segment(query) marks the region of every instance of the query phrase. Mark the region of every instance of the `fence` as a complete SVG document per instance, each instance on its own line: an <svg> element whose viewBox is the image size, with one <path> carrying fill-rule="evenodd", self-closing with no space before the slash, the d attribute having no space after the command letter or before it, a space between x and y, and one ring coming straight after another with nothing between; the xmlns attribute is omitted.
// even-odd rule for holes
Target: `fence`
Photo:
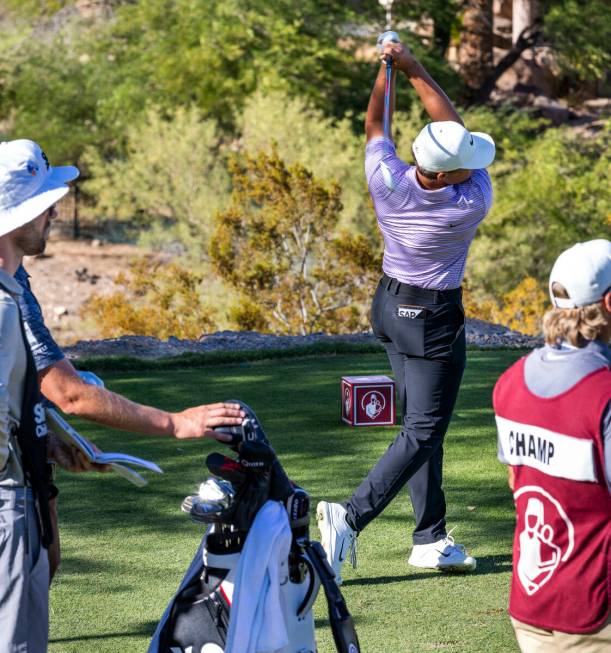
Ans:
<svg viewBox="0 0 611 653"><path fill-rule="evenodd" d="M57 204L57 218L54 224L54 230L61 232L62 236L77 239L81 236L81 226L79 216L79 210L81 202L81 195L78 184L73 184L70 189L69 193Z"/></svg>

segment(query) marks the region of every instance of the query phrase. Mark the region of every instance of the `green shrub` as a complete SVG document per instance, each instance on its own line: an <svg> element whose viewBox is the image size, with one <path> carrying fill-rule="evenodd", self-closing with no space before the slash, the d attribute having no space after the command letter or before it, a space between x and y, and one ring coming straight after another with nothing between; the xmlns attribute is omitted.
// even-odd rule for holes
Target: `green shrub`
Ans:
<svg viewBox="0 0 611 653"><path fill-rule="evenodd" d="M215 325L215 311L204 301L202 291L203 277L175 263L156 262L143 258L132 261L128 272L117 275L115 282L121 289L109 295L94 295L86 302L81 310L82 317L96 323L101 337L108 338L130 335L152 336L164 339L174 336L179 338L196 339Z"/></svg>
<svg viewBox="0 0 611 653"><path fill-rule="evenodd" d="M150 109L143 122L129 129L125 158L106 159L95 149L88 149L85 160L92 178L84 186L85 190L95 198L95 216L126 221L138 233L141 242L159 248L168 247L173 241L197 258L206 254L215 212L221 208L228 197L228 179L223 156L219 151L220 141L215 122L203 119L198 110L178 108L170 118L165 118L159 110Z"/></svg>
<svg viewBox="0 0 611 653"><path fill-rule="evenodd" d="M67 22L58 34L37 32L34 25L0 25L0 118L4 123L2 129L5 138L31 138L41 144L54 164L79 163L80 156L87 145L111 142L116 134L114 130L101 129L97 119L99 99L105 85L105 69L95 64L88 53L92 47L85 42L83 34L88 33L88 26L77 18Z"/></svg>
<svg viewBox="0 0 611 653"><path fill-rule="evenodd" d="M528 335L537 335L541 334L543 314L550 308L549 297L540 283L532 277L526 277L520 281L516 287L507 292L501 294L499 300L487 299L478 302L469 290L468 284L465 284L464 301L465 312L468 317L474 318L506 326L512 329Z"/></svg>
<svg viewBox="0 0 611 653"><path fill-rule="evenodd" d="M215 270L244 297L235 307L232 313L239 327L291 334L306 334L321 330L339 333L368 327L367 304L380 268L379 257L364 237L344 232L335 238L341 207L339 186L321 182L300 164L286 165L276 152L270 154L260 153L257 157L245 156L242 162L234 160L231 166L234 187L231 206L217 216L217 225L210 252Z"/></svg>
<svg viewBox="0 0 611 653"><path fill-rule="evenodd" d="M608 75L611 64L611 51L609 47L609 34L611 34L611 13L608 0L562 0L554 2L545 17L545 33L553 45L565 74L573 79L597 81Z"/></svg>

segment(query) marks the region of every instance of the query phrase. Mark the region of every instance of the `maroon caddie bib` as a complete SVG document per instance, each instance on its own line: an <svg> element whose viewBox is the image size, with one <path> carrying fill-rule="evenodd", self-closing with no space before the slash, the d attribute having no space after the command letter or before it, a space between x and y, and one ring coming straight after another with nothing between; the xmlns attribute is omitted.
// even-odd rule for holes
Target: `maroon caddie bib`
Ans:
<svg viewBox="0 0 611 653"><path fill-rule="evenodd" d="M493 401L497 424L500 459L512 467L515 475L514 498L517 517L513 550L513 571L510 595L509 612L515 619L545 629L573 633L591 633L604 624L608 616L611 591L611 500L604 474L604 459L601 419L611 396L611 369L603 368L586 376L567 391L551 398L540 398L529 391L524 379L524 358L504 372L494 388Z"/></svg>

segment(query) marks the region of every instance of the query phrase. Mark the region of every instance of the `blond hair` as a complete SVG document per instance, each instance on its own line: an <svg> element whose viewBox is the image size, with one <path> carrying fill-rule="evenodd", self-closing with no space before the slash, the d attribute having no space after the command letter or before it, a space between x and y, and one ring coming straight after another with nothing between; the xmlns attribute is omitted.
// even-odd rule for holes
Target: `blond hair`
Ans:
<svg viewBox="0 0 611 653"><path fill-rule="evenodd" d="M565 341L569 344L576 347L585 347L588 341L595 340L601 337L608 323L607 317L602 302L600 301L582 307L567 309L554 308L546 313L543 318L543 333L546 344L554 345L561 341ZM554 282L552 286L552 293L555 298L570 298L567 292L561 284Z"/></svg>

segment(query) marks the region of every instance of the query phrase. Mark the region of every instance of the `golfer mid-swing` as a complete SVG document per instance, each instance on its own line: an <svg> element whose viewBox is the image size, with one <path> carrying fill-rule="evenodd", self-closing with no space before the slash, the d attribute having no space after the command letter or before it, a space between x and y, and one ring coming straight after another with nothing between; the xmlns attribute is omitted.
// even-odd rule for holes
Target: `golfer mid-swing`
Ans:
<svg viewBox="0 0 611 653"><path fill-rule="evenodd" d="M406 47L399 43L385 43L382 58L392 57L394 69L403 72L415 89L432 121L424 127L412 145L416 166L405 163L396 155L393 141L383 136L385 65L380 68L369 102L366 121L367 141L365 163L366 176L385 246L382 275L373 300L371 315L373 332L385 346L396 380L403 411L401 432L345 504L320 502L316 511L326 555L339 578L343 561L358 534L378 515L407 483L417 521L409 563L417 567L462 571L475 570L476 562L446 531L446 507L442 484L443 441L456 400L466 360L465 320L461 299L461 286L469 247L478 226L492 206L492 187L486 168L495 157L495 146L489 135L468 132L450 100Z"/></svg>

